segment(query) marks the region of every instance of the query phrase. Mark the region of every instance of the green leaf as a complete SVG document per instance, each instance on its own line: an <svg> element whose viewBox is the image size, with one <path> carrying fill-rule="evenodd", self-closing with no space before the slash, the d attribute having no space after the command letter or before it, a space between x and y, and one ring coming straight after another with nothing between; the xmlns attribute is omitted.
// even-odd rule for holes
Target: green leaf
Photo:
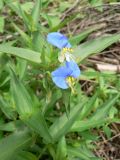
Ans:
<svg viewBox="0 0 120 160"><path fill-rule="evenodd" d="M26 15L24 11L22 8L20 3L18 1L17 3L18 11L17 11L22 18L24 22L24 24L25 24L27 29L30 30L30 26L29 26L31 22L29 20L27 16L27 12Z"/></svg>
<svg viewBox="0 0 120 160"><path fill-rule="evenodd" d="M97 98L98 94L96 93L93 97L89 99L89 103L85 104L85 105L82 110L79 116L79 120L80 120L86 117L90 112L93 108Z"/></svg>
<svg viewBox="0 0 120 160"><path fill-rule="evenodd" d="M78 63L87 57L93 54L95 54L99 53L105 49L112 44L116 42L120 39L120 34L112 34L114 35L104 37L100 37L93 40L88 41L80 45L75 49L73 54L75 54L76 58L76 59Z"/></svg>
<svg viewBox="0 0 120 160"><path fill-rule="evenodd" d="M21 4L22 10L26 12L26 13L30 13L31 9L33 8L34 2L25 2Z"/></svg>
<svg viewBox="0 0 120 160"><path fill-rule="evenodd" d="M34 7L32 11L32 13L33 23L36 28L38 27L39 18L40 16L40 12L42 5L42 4L41 0L36 0Z"/></svg>
<svg viewBox="0 0 120 160"><path fill-rule="evenodd" d="M34 50L38 52L42 52L41 53L43 52L43 48L44 48L46 42L44 36L42 34L41 35L39 31L37 31L33 33L32 45Z"/></svg>
<svg viewBox="0 0 120 160"><path fill-rule="evenodd" d="M82 136L83 139L84 137L85 141L89 140L93 141L97 141L99 137L97 136L99 135L94 135L96 134L92 133L92 131L88 130L87 131L79 132L79 135Z"/></svg>
<svg viewBox="0 0 120 160"><path fill-rule="evenodd" d="M34 107L37 107L33 105L32 99L31 98L28 92L20 80L19 81L15 74L13 70L11 68L10 72L11 70L10 74L11 72L11 89L16 106L16 108L17 112L21 115L19 116L30 116L32 114L33 110Z"/></svg>
<svg viewBox="0 0 120 160"><path fill-rule="evenodd" d="M94 7L100 11L103 11L103 5L102 7L103 1L104 0L89 0L90 4Z"/></svg>
<svg viewBox="0 0 120 160"><path fill-rule="evenodd" d="M89 35L90 33L103 27L102 25L96 26L98 25L94 26L91 27L79 34L70 38L69 40L72 45L77 45Z"/></svg>
<svg viewBox="0 0 120 160"><path fill-rule="evenodd" d="M77 148L74 148L69 146L68 148L67 146L68 153L72 155L73 156L81 158L83 160L91 160L91 157L88 157L87 155L82 152L79 152L81 151Z"/></svg>
<svg viewBox="0 0 120 160"><path fill-rule="evenodd" d="M5 115L8 119L12 119L16 118L16 117L13 111L14 111L14 107L13 109L10 104L0 95L0 108L1 110Z"/></svg>
<svg viewBox="0 0 120 160"><path fill-rule="evenodd" d="M60 118L57 118L57 119L50 128L50 132L54 139L55 140L59 139L60 138L68 132L69 132L70 129L74 123L76 119L77 119L80 112L84 104L85 103L81 102L82 103L75 106L70 110L69 116L68 118L65 112Z"/></svg>
<svg viewBox="0 0 120 160"><path fill-rule="evenodd" d="M14 2L10 0L4 0L4 3L8 6L9 6L11 10L15 12L20 16L20 15L17 5L19 4L16 2Z"/></svg>
<svg viewBox="0 0 120 160"><path fill-rule="evenodd" d="M41 63L40 54L40 53L27 49L22 48L14 47L7 45L1 44L0 47L0 52L5 52L3 53L10 54L16 56L17 56L26 60L36 63Z"/></svg>
<svg viewBox="0 0 120 160"><path fill-rule="evenodd" d="M77 15L76 13L67 18L63 21L60 23L59 24L59 25L55 26L49 30L51 31L49 32L54 32L62 28L69 22L73 20Z"/></svg>
<svg viewBox="0 0 120 160"><path fill-rule="evenodd" d="M48 143L52 142L52 138L49 132L48 127L46 123L45 119L41 112L42 111L37 111L33 113L30 117L23 119L24 123L26 123L32 130L33 128L33 132L34 131L42 137L43 137L46 142L47 143Z"/></svg>
<svg viewBox="0 0 120 160"><path fill-rule="evenodd" d="M12 24L15 29L21 36L23 40L26 44L28 46L32 45L31 44L31 40L29 36L19 28L16 24L12 23Z"/></svg>
<svg viewBox="0 0 120 160"><path fill-rule="evenodd" d="M4 17L0 17L0 32L3 33L4 31Z"/></svg>
<svg viewBox="0 0 120 160"><path fill-rule="evenodd" d="M73 126L72 125L71 131L77 131L79 132L92 128L103 125L104 124L107 122L111 122L113 120L108 117L107 116L109 112L110 109L116 101L118 99L119 95L118 95L116 96L115 96L108 100L102 105L99 108L89 119L82 121L76 121Z"/></svg>
<svg viewBox="0 0 120 160"><path fill-rule="evenodd" d="M85 147L87 146L81 145L81 147L76 147L68 146L67 148L69 156L70 157L78 158L79 156L80 160L103 160L100 158L95 157L93 153L89 150L87 150L89 149Z"/></svg>
<svg viewBox="0 0 120 160"><path fill-rule="evenodd" d="M10 122L8 123L7 123L1 125L0 123L0 130L5 131L13 131L11 132L15 131L16 127L15 128L15 123L14 122Z"/></svg>
<svg viewBox="0 0 120 160"><path fill-rule="evenodd" d="M4 4L3 5L3 0L0 0L0 11L2 9Z"/></svg>
<svg viewBox="0 0 120 160"><path fill-rule="evenodd" d="M0 74L6 65L8 61L8 57L7 56L0 52Z"/></svg>
<svg viewBox="0 0 120 160"><path fill-rule="evenodd" d="M17 65L17 69L20 79L23 79L27 71L27 61L22 59L18 59L17 62L18 62Z"/></svg>
<svg viewBox="0 0 120 160"><path fill-rule="evenodd" d="M62 137L59 141L57 147L56 156L56 160L65 160L65 159L67 156L67 150L66 141L65 137Z"/></svg>
<svg viewBox="0 0 120 160"><path fill-rule="evenodd" d="M111 138L112 133L111 129L107 126L105 126L104 125L103 130L106 135L108 139Z"/></svg>
<svg viewBox="0 0 120 160"><path fill-rule="evenodd" d="M56 26L60 25L61 21L60 22L60 17L55 15L49 15L45 13L41 13L41 15L47 22L51 30L54 26Z"/></svg>
<svg viewBox="0 0 120 160"><path fill-rule="evenodd" d="M80 132L93 128L98 127L103 125L107 122L110 122L110 119L109 118L105 118L103 119L99 119L95 121L95 120L88 119L83 121L76 121L74 124L71 129L71 132Z"/></svg>
<svg viewBox="0 0 120 160"><path fill-rule="evenodd" d="M31 97L28 92L24 86L21 81L20 82L11 68L11 88L14 100L15 100L16 108L17 112L19 113L20 117L24 122L25 123L37 133L45 139L48 144L52 139L50 133L49 133L47 125L41 111L38 111L38 108L35 108L38 106L35 106L31 98Z"/></svg>
<svg viewBox="0 0 120 160"><path fill-rule="evenodd" d="M20 130L17 132L6 137L0 141L0 159L3 160L13 160L13 158L12 158L18 149L21 149L22 146L22 148L24 147L30 143L32 139L33 138L29 135L28 131L26 131L25 129L21 131Z"/></svg>
<svg viewBox="0 0 120 160"><path fill-rule="evenodd" d="M15 160L39 160L37 158L33 153L25 151L23 151L19 152L15 157Z"/></svg>
<svg viewBox="0 0 120 160"><path fill-rule="evenodd" d="M69 1L61 1L60 4L59 8L58 8L61 13L65 13L63 12L72 6L71 5Z"/></svg>
<svg viewBox="0 0 120 160"><path fill-rule="evenodd" d="M49 116L47 115L50 114L52 111L55 104L62 96L62 94L60 90L56 90L58 91L54 91L51 97L51 101L42 107L42 111L44 115L45 113L45 116Z"/></svg>
<svg viewBox="0 0 120 160"><path fill-rule="evenodd" d="M93 115L92 117L91 115L91 120L97 121L95 120L101 119L108 116L109 112L111 108L112 106L113 108L113 106L117 100L119 96L120 95L116 95L114 96L106 101L106 102L101 105Z"/></svg>
<svg viewBox="0 0 120 160"><path fill-rule="evenodd" d="M21 4L17 1L14 2L10 0L4 0L5 3L7 3L5 4L9 6L12 11L16 12L19 17L23 19L24 23L25 24L27 29L29 30L29 22L30 22L25 14L23 5L25 4ZM26 11L26 10L25 9L25 11Z"/></svg>

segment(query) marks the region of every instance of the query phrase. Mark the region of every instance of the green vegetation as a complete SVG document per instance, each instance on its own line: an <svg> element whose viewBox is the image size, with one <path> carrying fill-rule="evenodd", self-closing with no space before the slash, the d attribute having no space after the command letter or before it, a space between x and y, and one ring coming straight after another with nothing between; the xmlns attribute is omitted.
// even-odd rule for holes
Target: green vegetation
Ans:
<svg viewBox="0 0 120 160"><path fill-rule="evenodd" d="M92 55L97 55L109 47L119 42L120 38L120 33L112 33L103 35L89 39L86 38L94 32L99 30L102 27L98 25L91 26L79 33L74 35L67 28L70 23L80 17L84 20L84 14L75 12L71 15L66 11L73 6L73 1L41 0L30 1L0 0L0 10L1 14L0 21L0 100L0 160L83 160L103 160L99 157L94 152L97 147L95 141L99 142L100 138L99 131L103 131L105 136L109 139L112 135L112 131L110 127L110 123L120 123L119 113L120 95L120 75L113 72L98 72L93 65L86 65L89 63L86 59ZM53 82L51 76L51 72L61 65L58 60L59 50L51 45L47 41L47 35L51 32L57 32L58 30L68 36L70 42L73 47L73 54L76 58L76 61L80 67L81 71L78 81L74 86L75 92L73 95L70 88L64 90L57 87ZM85 6L94 7L99 13L104 12L103 7L103 3L110 3L118 1L87 0L81 5ZM84 83L89 84L84 88ZM87 69L84 69L85 64Z"/></svg>

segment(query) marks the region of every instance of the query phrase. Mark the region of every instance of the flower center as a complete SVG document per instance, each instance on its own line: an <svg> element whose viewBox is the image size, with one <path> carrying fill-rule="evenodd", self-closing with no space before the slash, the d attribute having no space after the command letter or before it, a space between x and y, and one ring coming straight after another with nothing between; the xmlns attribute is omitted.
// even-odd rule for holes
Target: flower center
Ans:
<svg viewBox="0 0 120 160"><path fill-rule="evenodd" d="M70 87L74 86L76 81L76 79L74 77L70 76L69 75L66 79L66 81Z"/></svg>
<svg viewBox="0 0 120 160"><path fill-rule="evenodd" d="M67 52L71 53L72 51L73 53L73 49L71 48L63 48L62 51L63 55L64 54Z"/></svg>
<svg viewBox="0 0 120 160"><path fill-rule="evenodd" d="M68 76L66 79L66 81L68 85L71 89L72 93L75 94L75 91L74 86L76 82L76 79L73 77L72 76Z"/></svg>
<svg viewBox="0 0 120 160"><path fill-rule="evenodd" d="M58 58L58 59L60 62L64 62L64 60L69 61L74 59L74 57L71 53L73 52L73 49L71 48L63 48L61 51L61 53Z"/></svg>

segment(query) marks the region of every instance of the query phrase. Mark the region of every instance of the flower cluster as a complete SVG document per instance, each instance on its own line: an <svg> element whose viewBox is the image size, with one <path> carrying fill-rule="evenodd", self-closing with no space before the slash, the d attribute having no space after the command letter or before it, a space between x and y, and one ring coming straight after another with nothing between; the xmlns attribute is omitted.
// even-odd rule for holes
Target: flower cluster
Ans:
<svg viewBox="0 0 120 160"><path fill-rule="evenodd" d="M58 32L51 32L53 33L49 33L47 37L47 41L51 44L55 46L61 50L61 52L58 58L58 59L61 63L65 61L65 64L62 66L58 68L54 71L52 73L52 79L53 81L59 88L66 89L70 87L73 91L73 87L75 83L77 78L78 78L80 74L80 70L78 66L75 61L74 56L72 54L73 50L71 45L68 40L67 37L62 34Z"/></svg>

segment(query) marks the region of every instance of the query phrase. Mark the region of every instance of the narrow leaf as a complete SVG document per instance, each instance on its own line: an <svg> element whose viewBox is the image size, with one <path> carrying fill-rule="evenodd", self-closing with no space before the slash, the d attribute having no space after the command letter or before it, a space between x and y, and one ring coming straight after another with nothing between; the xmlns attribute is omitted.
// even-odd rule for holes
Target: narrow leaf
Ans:
<svg viewBox="0 0 120 160"><path fill-rule="evenodd" d="M104 118L108 115L109 111L111 108L112 106L113 108L113 106L117 100L119 96L120 95L114 95L116 96L112 97L109 99L99 107L97 111L95 112L91 118L91 120L96 120Z"/></svg>
<svg viewBox="0 0 120 160"><path fill-rule="evenodd" d="M26 89L22 83L16 76L13 70L11 68L11 76L12 74L11 83L11 87L16 106L16 109L20 116L20 117L24 122L25 123L37 133L45 139L48 144L51 140L51 137L48 130L47 125L43 116L40 110L39 112L38 110L34 104L31 98L31 97Z"/></svg>
<svg viewBox="0 0 120 160"><path fill-rule="evenodd" d="M74 148L69 146L68 149L68 153L72 155L73 156L78 157L84 160L91 160L91 158L86 155L82 152L80 152L80 151L78 148Z"/></svg>
<svg viewBox="0 0 120 160"><path fill-rule="evenodd" d="M93 54L95 54L99 53L105 49L112 44L116 42L120 39L120 34L112 34L114 35L104 37L100 37L93 40L88 41L80 45L75 49L73 54L75 54L78 63L87 57Z"/></svg>
<svg viewBox="0 0 120 160"><path fill-rule="evenodd" d="M0 95L0 108L1 110L5 115L8 119L14 119L16 117L13 111L14 111L14 107L13 109L8 102Z"/></svg>
<svg viewBox="0 0 120 160"><path fill-rule="evenodd" d="M33 153L26 151L22 151L20 152L16 155L15 156L15 160L38 160L38 159Z"/></svg>
<svg viewBox="0 0 120 160"><path fill-rule="evenodd" d="M45 119L41 112L42 111L37 111L33 113L32 116L31 116L27 118L22 120L32 129L34 130L32 131L34 131L42 137L43 137L46 142L47 143L48 143L52 142L52 138L49 132L48 127L46 123Z"/></svg>
<svg viewBox="0 0 120 160"><path fill-rule="evenodd" d="M21 36L23 40L27 45L28 47L30 45L31 41L29 36L16 25L17 24L12 23L12 24L15 29Z"/></svg>
<svg viewBox="0 0 120 160"><path fill-rule="evenodd" d="M50 128L50 132L54 139L54 140L58 139L64 135L68 132L69 132L70 129L74 123L76 119L77 119L80 112L84 104L85 103L80 103L82 104L79 104L73 107L70 111L69 117L68 118L65 112L64 115L57 119Z"/></svg>
<svg viewBox="0 0 120 160"><path fill-rule="evenodd" d="M57 147L56 160L64 160L67 156L67 150L66 141L65 137L62 137L59 141Z"/></svg>
<svg viewBox="0 0 120 160"><path fill-rule="evenodd" d="M73 125L71 129L71 132L80 132L93 128L98 127L103 125L107 122L111 122L109 118L105 118L103 119L99 119L95 121L95 120L88 119L83 121L76 121Z"/></svg>
<svg viewBox="0 0 120 160"><path fill-rule="evenodd" d="M15 74L13 70L11 68L10 72L11 70L11 89L13 96L16 106L16 108L17 112L21 115L19 116L29 116L31 115L33 111L33 107L36 107L32 105L34 104L33 103L31 98L28 92L20 80L19 81Z"/></svg>
<svg viewBox="0 0 120 160"><path fill-rule="evenodd" d="M32 139L32 138L26 130L22 130L24 131L20 131L10 135L0 141L0 159L3 160L12 160L12 156L16 153L16 151L22 147L28 145L28 144Z"/></svg>
<svg viewBox="0 0 120 160"><path fill-rule="evenodd" d="M0 32L3 33L4 31L4 26L5 20L4 22L4 17L0 17Z"/></svg>
<svg viewBox="0 0 120 160"><path fill-rule="evenodd" d="M103 27L103 25L98 25L100 26L93 26L87 29L81 33L77 35L70 38L69 40L72 45L77 45L89 35L90 33Z"/></svg>
<svg viewBox="0 0 120 160"><path fill-rule="evenodd" d="M79 131L79 132L92 128L103 125L104 124L107 122L111 122L112 120L108 117L107 116L109 112L110 109L116 101L118 99L119 95L118 95L116 96L115 96L108 100L101 106L99 108L93 115L93 117L92 115L89 119L82 121L76 121L73 126L72 125L71 131Z"/></svg>
<svg viewBox="0 0 120 160"><path fill-rule="evenodd" d="M32 16L34 25L37 29L37 27L39 20L40 12L42 5L42 4L41 0L36 0L34 7L32 11Z"/></svg>
<svg viewBox="0 0 120 160"><path fill-rule="evenodd" d="M10 123L0 124L0 130L3 131L13 131L11 132L15 131L16 127L14 122L8 122Z"/></svg>
<svg viewBox="0 0 120 160"><path fill-rule="evenodd" d="M40 54L40 53L27 49L22 48L14 47L7 45L9 46L2 44L0 46L0 52L5 52L3 53L9 54L20 57L21 58L22 58L35 63L41 63Z"/></svg>
<svg viewBox="0 0 120 160"><path fill-rule="evenodd" d="M81 112L79 118L79 120L81 120L87 116L93 108L94 106L95 101L96 102L97 95L98 97L97 92L93 97L89 99L89 103L86 103Z"/></svg>

